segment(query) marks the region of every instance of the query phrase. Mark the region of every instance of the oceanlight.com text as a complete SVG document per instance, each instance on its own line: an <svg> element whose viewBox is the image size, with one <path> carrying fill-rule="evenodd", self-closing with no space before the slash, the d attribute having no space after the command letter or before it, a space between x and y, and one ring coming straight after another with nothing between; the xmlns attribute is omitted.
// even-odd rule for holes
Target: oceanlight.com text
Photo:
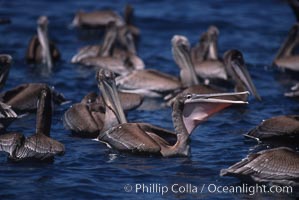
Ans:
<svg viewBox="0 0 299 200"><path fill-rule="evenodd" d="M176 183L169 185L165 185L157 183L146 184L142 183L137 183L133 184L126 184L123 189L127 192L136 193L136 194L140 193L149 194L161 194L162 196L168 193L192 194L209 193L214 194L212 193L219 194L245 194L252 195L260 193L261 194L265 193L290 194L294 192L292 186L269 186L257 184L253 185L244 184L236 186L226 186L214 184L204 184L200 185L188 184L180 184Z"/></svg>

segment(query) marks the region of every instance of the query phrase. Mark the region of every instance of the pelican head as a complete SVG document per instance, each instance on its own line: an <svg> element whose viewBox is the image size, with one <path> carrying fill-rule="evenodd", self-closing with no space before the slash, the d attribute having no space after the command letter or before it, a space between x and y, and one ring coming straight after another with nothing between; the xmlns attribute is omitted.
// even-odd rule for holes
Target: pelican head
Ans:
<svg viewBox="0 0 299 200"><path fill-rule="evenodd" d="M227 93L205 94L184 94L182 93L176 97L176 99L173 104L173 109L177 115L177 116L181 116L181 119L188 133L191 134L194 129L203 121L213 114L213 113L217 112L217 107L224 107L228 104L245 104L249 103L245 101L230 100L222 99L222 97L230 96L234 96L248 94L248 92L234 92L232 93Z"/></svg>
<svg viewBox="0 0 299 200"><path fill-rule="evenodd" d="M116 87L115 79L115 75L112 71L105 69L101 69L97 71L96 77L98 84L99 89L101 90L103 99L106 106L107 107L114 113L120 123L125 123L127 122L120 101Z"/></svg>
<svg viewBox="0 0 299 200"><path fill-rule="evenodd" d="M126 26L121 26L123 27L118 28L118 37L119 41L127 50L129 52L133 54L136 54L137 51L136 50L134 38L132 33L130 29Z"/></svg>
<svg viewBox="0 0 299 200"><path fill-rule="evenodd" d="M290 30L287 37L283 43L278 51L277 56L276 54L275 59L279 59L280 58L287 56L290 56L292 54L292 50L294 46L298 44L299 40L299 23L295 23ZM274 59L274 64L275 62L275 60Z"/></svg>
<svg viewBox="0 0 299 200"><path fill-rule="evenodd" d="M261 100L261 98L258 93L253 83L246 67L242 53L238 50L230 50L226 52L225 51L224 58L225 65L228 73L237 83L237 87L245 87L254 95L256 99Z"/></svg>
<svg viewBox="0 0 299 200"><path fill-rule="evenodd" d="M217 60L218 58L218 39L219 33L220 33L218 28L215 26L210 26L208 29L207 34L209 45L209 52L208 57L209 59L213 59Z"/></svg>
<svg viewBox="0 0 299 200"><path fill-rule="evenodd" d="M174 35L171 41L172 45L172 51L173 57L175 61L181 70L180 74L181 80L184 86L187 87L198 84L199 83L197 78L196 75L193 64L191 60L190 44L188 40L185 36L178 35Z"/></svg>
<svg viewBox="0 0 299 200"><path fill-rule="evenodd" d="M12 57L10 55L6 54L0 54L0 88L3 88L7 79L9 74L10 68L12 61Z"/></svg>
<svg viewBox="0 0 299 200"><path fill-rule="evenodd" d="M51 58L49 42L48 37L48 18L45 16L40 16L37 22L38 28L37 27L38 38L41 45L42 51L42 64L46 65L49 69L51 69L53 65L52 62L52 58Z"/></svg>

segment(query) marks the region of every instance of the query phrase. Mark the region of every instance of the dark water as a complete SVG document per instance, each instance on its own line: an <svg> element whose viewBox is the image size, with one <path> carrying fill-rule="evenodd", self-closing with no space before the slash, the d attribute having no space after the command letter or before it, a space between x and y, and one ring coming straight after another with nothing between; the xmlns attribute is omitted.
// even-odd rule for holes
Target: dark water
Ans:
<svg viewBox="0 0 299 200"><path fill-rule="evenodd" d="M275 54L295 19L286 2L281 0L245 1L173 1L155 1L129 1L135 8L135 23L142 31L142 37L139 46L139 54L149 68L153 68L178 76L178 69L175 65L171 54L170 39L175 34L185 34L194 45L201 33L213 24L219 27L220 31L219 47L220 53L232 48L241 49L254 82L263 99L262 103L250 98L250 104L244 107L228 109L211 118L196 129L191 138L191 156L187 158L166 158L121 154L107 149L105 145L91 140L72 137L63 127L61 118L68 106L56 107L51 134L56 139L64 143L66 147L66 154L62 157L57 157L53 164L16 164L7 162L5 153L0 155L0 199L148 199L251 199L255 198L266 199L283 199L295 197L284 194L260 194L254 195L209 193L205 187L204 193L176 193L170 192L164 195L158 194L124 192L124 185L131 184L134 188L136 184L160 184L160 186L182 185L191 184L199 188L203 185L214 184L221 186L238 186L243 184L237 178L219 177L220 170L227 167L243 158L250 152L255 151L256 143L244 139L243 134L264 119L276 115L298 113L298 102L287 98L282 95L292 83L288 76L274 70L270 66ZM96 9L111 8L122 13L125 1L86 1L64 0L14 1L2 0L0 4L0 16L12 18L12 24L0 27L0 52L12 54L14 61L6 88L11 88L21 83L32 82L45 82L54 86L73 102L78 102L88 91L98 91L94 79L94 71L70 64L71 57L82 45L99 42L99 37L93 32L79 32L69 28L74 13L81 9L88 11ZM36 19L41 15L47 15L50 21L49 30L51 38L56 41L62 53L62 61L57 64L53 73L48 77L42 77L24 62L24 55L29 40L36 30ZM171 109L165 108L152 111L135 111L128 114L129 121L146 121L172 130ZM21 131L28 135L34 132L35 118L33 114L18 121L11 126L9 130Z"/></svg>

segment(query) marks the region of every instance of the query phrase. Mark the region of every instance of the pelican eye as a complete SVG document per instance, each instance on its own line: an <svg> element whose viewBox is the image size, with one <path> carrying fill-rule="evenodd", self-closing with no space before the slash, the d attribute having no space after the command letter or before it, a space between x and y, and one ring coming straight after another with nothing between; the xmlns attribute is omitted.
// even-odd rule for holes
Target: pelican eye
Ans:
<svg viewBox="0 0 299 200"><path fill-rule="evenodd" d="M186 97L187 99L191 99L192 95L190 94L189 93Z"/></svg>

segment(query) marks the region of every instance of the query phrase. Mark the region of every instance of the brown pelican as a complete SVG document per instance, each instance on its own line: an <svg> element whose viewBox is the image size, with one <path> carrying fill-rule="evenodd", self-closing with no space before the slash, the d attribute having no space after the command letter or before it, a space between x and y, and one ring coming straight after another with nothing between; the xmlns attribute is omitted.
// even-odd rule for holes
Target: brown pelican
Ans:
<svg viewBox="0 0 299 200"><path fill-rule="evenodd" d="M34 35L32 39L30 40L26 54L26 57L27 61L31 63L42 64L46 66L50 69L52 68L54 62L60 59L60 53L53 42L49 41L48 34L48 20L46 16L40 16L37 22L38 26L37 29L37 35Z"/></svg>
<svg viewBox="0 0 299 200"><path fill-rule="evenodd" d="M0 150L4 151L9 153L9 158L14 161L31 160L36 160L49 161L53 160L55 155L63 155L65 150L64 145L57 141L50 138L50 134L52 113L52 107L51 92L48 88L41 91L39 96L38 107L36 116L36 129L34 134L26 138L23 134L19 133L7 133L0 136Z"/></svg>
<svg viewBox="0 0 299 200"><path fill-rule="evenodd" d="M299 174L299 157L298 153L289 148L283 147L268 150L264 150L254 154L251 154L239 162L231 166L227 169L221 170L220 175L223 176L233 176L246 179L250 179L256 182L275 184L289 185L298 186Z"/></svg>
<svg viewBox="0 0 299 200"><path fill-rule="evenodd" d="M112 22L116 24L117 26L121 26L125 25L125 23L122 17L115 12L111 10L101 10L103 11L98 11L88 12L86 13L82 11L77 12L72 22L72 26L75 27L94 27L96 28L101 27L99 28L105 27L110 23Z"/></svg>
<svg viewBox="0 0 299 200"><path fill-rule="evenodd" d="M12 109L18 113L31 112L36 112L38 96L43 89L49 89L52 91L53 99L54 103L59 104L67 102L63 95L52 89L46 84L42 83L29 83L27 84L22 84L12 89L6 91L0 94L0 101L12 107ZM0 56L0 89L4 86L9 73L10 65L11 67L12 58L10 55L2 54Z"/></svg>
<svg viewBox="0 0 299 200"><path fill-rule="evenodd" d="M283 116L278 116L267 119L262 121L262 123L250 131L245 136L259 140L275 139L280 140L286 138L294 139L299 138L299 116L297 115L285 115Z"/></svg>
<svg viewBox="0 0 299 200"><path fill-rule="evenodd" d="M209 30L203 34L202 35L200 39L200 43L196 46L192 48L192 59L195 69L197 75L203 79L207 80L210 79L216 79L214 78L220 79L227 80L228 78L223 61L219 59L218 54L218 41L219 31L217 27L215 26L211 26L207 29Z"/></svg>
<svg viewBox="0 0 299 200"><path fill-rule="evenodd" d="M224 61L226 68L227 73L230 75L235 82L235 91L240 92L249 90L251 94L253 94L256 99L260 101L261 101L261 98L258 93L251 79L247 69L245 63L242 53L238 50L232 49L234 50L229 50L224 53ZM244 95L243 98L247 98Z"/></svg>
<svg viewBox="0 0 299 200"><path fill-rule="evenodd" d="M104 68L112 70L118 74L126 74L131 71L137 69L144 69L144 64L142 59L137 56L136 53L135 45L132 34L129 32L127 28L120 29L115 26L115 24L109 24L103 41L103 45L94 45L88 46L81 48L77 54L71 59L72 63L80 63L89 66L94 66L98 68ZM120 44L122 48L118 48L119 44Z"/></svg>
<svg viewBox="0 0 299 200"><path fill-rule="evenodd" d="M232 78L235 82L235 91L240 92L249 90L256 98L256 99L261 100L261 98L257 92L248 72L246 68L244 60L241 52L237 50L230 50L224 53L224 62L228 73ZM190 93L198 93L203 94L220 93L225 91L208 86L200 84L195 84L191 86L180 92L185 94ZM208 116L212 114L220 111L231 105L229 104L218 104L206 110ZM223 99L232 100L240 100L247 101L247 95L235 95L233 96L229 96L223 97ZM168 101L166 105L171 105L173 101L176 94L172 95L174 96L169 96L164 99ZM181 38L187 41L187 38L183 37Z"/></svg>
<svg viewBox="0 0 299 200"><path fill-rule="evenodd" d="M153 70L146 69L144 70L136 70L124 76L116 77L116 83L120 90L124 91L129 92L139 93L149 97L160 97L172 92L183 87L187 87L192 85L199 84L193 68L192 63L190 56L190 46L189 41L185 39L181 36L176 35L171 39L172 47L172 51L175 62L179 66L180 70L180 80L176 77Z"/></svg>
<svg viewBox="0 0 299 200"><path fill-rule="evenodd" d="M115 24L114 23L110 23L107 27L103 41L103 44L101 45L89 45L82 48L78 51L78 53L73 56L71 60L72 63L80 63L84 58L100 56L104 56L102 57L109 56L111 53L112 47L115 42L117 35L117 28Z"/></svg>
<svg viewBox="0 0 299 200"><path fill-rule="evenodd" d="M195 94L179 95L176 99L173 105L173 111L172 116L175 129L175 134L163 129L148 124L140 123L128 123L122 110L114 82L114 73L103 70L98 72L99 87L100 87L102 91L110 91L110 96L103 92L104 103L106 104L106 108L111 114L105 122L104 127L106 127L106 122L110 122L112 116L117 119L119 124L110 128L104 128L96 139L107 144L108 146L118 150L140 153L158 154L164 156L189 156L189 136L192 131L203 118L200 117L194 118L194 108L200 103L209 103L213 104L222 103L237 103L242 104L247 102L241 101L232 101L213 98L230 95L239 95L239 93L211 94L207 94L201 95ZM169 137L170 135L176 139L175 141L169 141L164 137Z"/></svg>
<svg viewBox="0 0 299 200"><path fill-rule="evenodd" d="M9 105L13 108L12 109L18 113L31 112L35 112L37 108L37 105L38 97L41 91L46 89L47 90L51 91L51 92L53 96L53 102L56 104L61 104L66 102L66 100L63 95L59 93L55 90L50 88L47 84L41 83L29 83L27 84L22 84L12 89L8 90L5 92L0 94L0 101Z"/></svg>
<svg viewBox="0 0 299 200"><path fill-rule="evenodd" d="M90 93L84 97L81 102L73 105L66 111L63 118L64 126L67 129L71 131L74 135L86 138L93 138L97 137L99 132L103 129L104 123L108 124L108 122L105 122L105 119L111 117L107 111L103 102L103 97L99 96L95 93ZM143 100L143 97L137 94L131 93L117 92L121 100L121 107L126 111L135 109L140 106ZM101 90L102 94L108 91ZM109 126L113 126L113 120Z"/></svg>
<svg viewBox="0 0 299 200"><path fill-rule="evenodd" d="M297 23L295 24L294 24L289 32L287 37L284 42L281 46L273 62L273 64L281 68L295 71L299 71L299 55L295 55L293 51L296 46L298 45L299 39L299 24Z"/></svg>
<svg viewBox="0 0 299 200"><path fill-rule="evenodd" d="M124 28L124 27L128 28L135 38L136 38L140 35L140 31L137 27L132 24L133 14L134 16L134 10L132 6L128 5L126 5L124 12L124 19L119 15L115 12L111 10L107 10L97 11L85 13L82 11L77 12L73 20L72 25L74 27L84 27L101 28L105 28L108 24L113 23L119 28Z"/></svg>

